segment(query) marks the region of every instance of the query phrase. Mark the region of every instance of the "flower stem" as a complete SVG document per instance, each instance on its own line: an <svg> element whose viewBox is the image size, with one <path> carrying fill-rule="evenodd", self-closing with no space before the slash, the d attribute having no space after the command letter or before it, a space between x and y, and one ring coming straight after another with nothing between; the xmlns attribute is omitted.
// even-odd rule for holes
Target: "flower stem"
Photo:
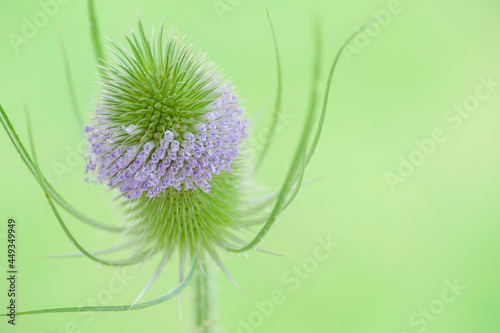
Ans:
<svg viewBox="0 0 500 333"><path fill-rule="evenodd" d="M195 328L194 332L199 333L216 333L215 320L216 305L215 302L215 276L216 270L205 260L199 263L203 269L199 269L196 274L194 284L195 319Z"/></svg>

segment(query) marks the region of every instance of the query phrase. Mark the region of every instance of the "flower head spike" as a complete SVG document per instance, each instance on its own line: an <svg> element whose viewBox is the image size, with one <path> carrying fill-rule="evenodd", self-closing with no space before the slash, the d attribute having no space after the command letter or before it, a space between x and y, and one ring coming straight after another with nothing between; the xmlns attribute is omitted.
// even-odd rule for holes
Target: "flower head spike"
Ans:
<svg viewBox="0 0 500 333"><path fill-rule="evenodd" d="M102 90L93 119L85 131L88 139L87 171L92 172L94 183L103 183L120 193L122 209L126 214L129 234L139 238L152 251L165 251L169 254L177 249L181 250L181 255L189 254L199 256L205 250L214 255L214 247L240 227L237 221L241 221L240 192L242 177L240 150L247 135L247 123L233 89L213 63L186 38L181 38L178 32L172 30L164 42L161 31L157 41L148 41L139 20L139 34L126 36L132 53L114 43L113 60L104 64L101 79Z"/></svg>

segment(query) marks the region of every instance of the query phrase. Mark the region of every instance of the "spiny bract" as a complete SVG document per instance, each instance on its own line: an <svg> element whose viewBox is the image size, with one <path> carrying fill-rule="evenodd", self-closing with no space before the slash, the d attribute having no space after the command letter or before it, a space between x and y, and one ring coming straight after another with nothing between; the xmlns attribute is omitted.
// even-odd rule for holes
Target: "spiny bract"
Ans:
<svg viewBox="0 0 500 333"><path fill-rule="evenodd" d="M147 251L163 251L167 257L178 248L184 258L186 254L198 257L206 251L216 259L215 249L229 241L237 240L233 233L241 228L247 216L242 207L244 180L240 150L247 135L247 122L234 92L215 65L194 45L172 30L164 43L161 29L157 40L148 41L139 21L139 33L126 35L132 54L122 46L113 43L113 59L102 66L101 84L102 88L93 119L85 131L88 139L87 172L91 171L94 184L103 183L120 193L120 210L128 220L127 233L137 238Z"/></svg>

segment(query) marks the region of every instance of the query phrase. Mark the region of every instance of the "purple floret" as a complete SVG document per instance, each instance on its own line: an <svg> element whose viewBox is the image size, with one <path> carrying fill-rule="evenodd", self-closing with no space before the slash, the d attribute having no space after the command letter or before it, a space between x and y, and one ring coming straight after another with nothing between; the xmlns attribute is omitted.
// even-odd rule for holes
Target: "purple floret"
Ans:
<svg viewBox="0 0 500 333"><path fill-rule="evenodd" d="M231 165L239 153L239 145L247 136L247 121L242 115L242 110L229 85L222 95L209 106L210 111L203 115L199 123L192 125L190 129L179 134L176 129L166 130L158 140L127 147L127 139L116 144L116 138L125 135L132 136L141 131L139 126L113 126L105 116L97 113L93 126L86 127L90 153L87 159L87 171L93 171L97 183L106 183L109 187L118 189L127 200L137 199L143 195L153 198L172 188L179 190L200 190L207 193L211 190L212 175L218 175L222 172L231 172Z"/></svg>

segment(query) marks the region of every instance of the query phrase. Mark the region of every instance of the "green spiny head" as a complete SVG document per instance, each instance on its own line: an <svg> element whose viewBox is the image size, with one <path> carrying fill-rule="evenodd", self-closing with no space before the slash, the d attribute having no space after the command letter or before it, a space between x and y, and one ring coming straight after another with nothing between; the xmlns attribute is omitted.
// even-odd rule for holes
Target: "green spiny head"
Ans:
<svg viewBox="0 0 500 333"><path fill-rule="evenodd" d="M178 249L182 256L200 257L205 252L216 257L215 250L236 237L234 233L243 227L248 214L244 211L242 199L246 181L243 170L244 162L240 152L247 134L247 121L232 88L223 77L221 71L194 45L173 30L164 40L162 28L157 39L148 40L139 20L139 33L126 35L130 50L113 43L113 60L103 63L100 83L102 88L93 119L85 131L88 139L87 172L91 172L93 183L104 183L119 194L118 205L127 220L127 233L140 241L143 247L152 252L163 251L167 257Z"/></svg>

